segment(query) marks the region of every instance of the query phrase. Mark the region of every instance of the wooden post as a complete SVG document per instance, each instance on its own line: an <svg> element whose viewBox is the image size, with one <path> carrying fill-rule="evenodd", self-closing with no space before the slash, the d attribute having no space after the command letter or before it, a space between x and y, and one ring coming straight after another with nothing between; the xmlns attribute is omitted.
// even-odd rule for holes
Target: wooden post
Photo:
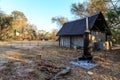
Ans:
<svg viewBox="0 0 120 80"><path fill-rule="evenodd" d="M59 36L59 46L62 46L60 45L61 41L61 36Z"/></svg>

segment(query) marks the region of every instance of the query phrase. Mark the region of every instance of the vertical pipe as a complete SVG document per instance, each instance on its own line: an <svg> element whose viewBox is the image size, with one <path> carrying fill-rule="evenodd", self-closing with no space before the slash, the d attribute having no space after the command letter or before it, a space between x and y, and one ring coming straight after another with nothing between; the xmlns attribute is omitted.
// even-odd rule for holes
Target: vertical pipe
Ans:
<svg viewBox="0 0 120 80"><path fill-rule="evenodd" d="M88 17L86 17L86 30L88 30Z"/></svg>
<svg viewBox="0 0 120 80"><path fill-rule="evenodd" d="M88 20L88 16L86 19L86 27L84 35L84 49L82 58L78 58L80 59L87 60L92 60L92 57L90 49L90 43L89 36L90 34Z"/></svg>
<svg viewBox="0 0 120 80"><path fill-rule="evenodd" d="M61 36L59 36L59 46L62 46L60 45L61 43Z"/></svg>

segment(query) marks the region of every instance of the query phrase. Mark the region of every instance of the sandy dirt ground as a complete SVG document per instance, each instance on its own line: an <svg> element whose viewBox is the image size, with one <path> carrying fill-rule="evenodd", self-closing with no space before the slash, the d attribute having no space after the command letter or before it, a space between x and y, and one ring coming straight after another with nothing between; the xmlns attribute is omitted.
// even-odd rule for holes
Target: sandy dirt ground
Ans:
<svg viewBox="0 0 120 80"><path fill-rule="evenodd" d="M80 67L69 64L69 62L76 59L81 56L83 51L79 49L77 50L66 48L60 47L58 46L58 42L0 42L0 80L52 80L53 77L59 72L63 70L67 67L69 67L71 68L71 72L69 74L63 75L57 77L56 80L120 80L120 48L115 49L110 51L105 52L103 51L98 51L92 52L93 57L94 56L93 60L97 62L100 65L90 70L87 70ZM33 44L35 43L36 45Z"/></svg>

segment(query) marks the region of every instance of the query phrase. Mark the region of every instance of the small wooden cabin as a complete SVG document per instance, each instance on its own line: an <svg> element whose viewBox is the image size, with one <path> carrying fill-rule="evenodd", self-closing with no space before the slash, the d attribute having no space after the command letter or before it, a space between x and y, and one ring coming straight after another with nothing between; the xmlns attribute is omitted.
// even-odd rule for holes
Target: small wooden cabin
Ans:
<svg viewBox="0 0 120 80"><path fill-rule="evenodd" d="M83 48L84 38L84 34L86 27L86 17L84 18L73 21L65 23L61 29L59 31L57 35L58 37L59 35L59 44L60 46L69 47L74 47L74 46ZM98 44L101 49L103 48L103 44L106 40L107 42L107 36L111 35L111 33L103 15L101 12L100 12L87 16L88 18L88 23L91 36L90 39L92 42L92 47L96 46L93 44L97 42L100 44Z"/></svg>

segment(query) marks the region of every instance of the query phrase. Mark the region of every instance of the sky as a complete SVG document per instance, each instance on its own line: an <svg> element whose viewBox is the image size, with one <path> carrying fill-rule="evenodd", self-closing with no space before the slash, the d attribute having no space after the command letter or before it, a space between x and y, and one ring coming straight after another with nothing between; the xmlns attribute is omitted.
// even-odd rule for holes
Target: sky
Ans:
<svg viewBox="0 0 120 80"><path fill-rule="evenodd" d="M5 13L9 14L13 11L16 10L20 11L24 13L28 20L28 24L29 23L36 25L38 30L42 30L51 31L55 29L58 29L58 27L56 23L52 23L51 18L53 17L62 16L68 18L68 20L72 20L74 17L74 16L71 12L70 10L71 8L72 3L76 3L86 1L84 0L0 0L0 5L1 11L2 9Z"/></svg>

